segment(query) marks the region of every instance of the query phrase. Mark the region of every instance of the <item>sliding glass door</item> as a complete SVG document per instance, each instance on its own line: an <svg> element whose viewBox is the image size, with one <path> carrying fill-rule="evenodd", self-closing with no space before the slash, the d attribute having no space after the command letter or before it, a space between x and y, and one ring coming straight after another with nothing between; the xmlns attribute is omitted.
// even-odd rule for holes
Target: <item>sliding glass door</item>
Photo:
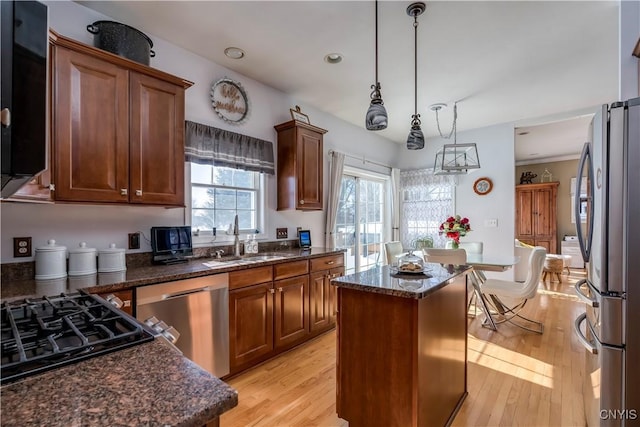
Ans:
<svg viewBox="0 0 640 427"><path fill-rule="evenodd" d="M386 239L388 210L387 193L387 181L383 178L376 178L344 173L341 184L341 190L336 223L336 243L338 248L347 249L345 270L346 274L365 270L383 264L383 243Z"/></svg>

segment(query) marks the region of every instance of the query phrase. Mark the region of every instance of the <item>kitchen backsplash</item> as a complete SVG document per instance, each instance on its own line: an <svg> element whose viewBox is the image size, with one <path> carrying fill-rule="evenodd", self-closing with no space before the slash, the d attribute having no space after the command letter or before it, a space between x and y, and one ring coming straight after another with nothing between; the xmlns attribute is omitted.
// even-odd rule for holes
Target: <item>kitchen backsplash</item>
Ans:
<svg viewBox="0 0 640 427"><path fill-rule="evenodd" d="M0 264L0 282L34 279L35 275L35 261L27 261L29 262L9 263ZM275 241L259 242L259 252L274 252L280 250L287 250L298 247L298 240L279 240ZM125 255L127 268L132 268L148 266L152 264L152 252L138 252L136 253L130 253ZM218 250L224 250L224 257L234 253L234 246L232 244L207 247L198 247L193 249L194 258L211 258L214 256L213 251ZM241 241L242 252L244 253L244 243Z"/></svg>

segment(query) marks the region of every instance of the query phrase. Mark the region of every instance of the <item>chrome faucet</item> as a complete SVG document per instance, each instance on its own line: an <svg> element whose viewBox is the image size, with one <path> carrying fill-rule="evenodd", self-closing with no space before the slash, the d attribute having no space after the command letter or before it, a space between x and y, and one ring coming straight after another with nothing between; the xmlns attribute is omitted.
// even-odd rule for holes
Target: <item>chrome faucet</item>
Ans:
<svg viewBox="0 0 640 427"><path fill-rule="evenodd" d="M234 254L236 256L240 256L241 254L240 248L239 233L238 216L237 214L235 215L233 231L234 237L234 249L235 247Z"/></svg>

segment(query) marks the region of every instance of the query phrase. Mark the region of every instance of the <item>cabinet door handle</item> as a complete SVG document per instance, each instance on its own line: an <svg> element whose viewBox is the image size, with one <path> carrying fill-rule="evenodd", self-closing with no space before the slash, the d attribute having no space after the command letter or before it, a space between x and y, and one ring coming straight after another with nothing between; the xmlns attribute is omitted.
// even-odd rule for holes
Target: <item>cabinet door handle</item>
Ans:
<svg viewBox="0 0 640 427"><path fill-rule="evenodd" d="M143 193L141 189L140 191L139 189L135 191L136 196L142 196Z"/></svg>
<svg viewBox="0 0 640 427"><path fill-rule="evenodd" d="M273 294L275 293L275 289L271 288L270 287L269 291L272 295Z"/></svg>
<svg viewBox="0 0 640 427"><path fill-rule="evenodd" d="M278 290L279 292L283 292L283 288L281 287L279 287Z"/></svg>
<svg viewBox="0 0 640 427"><path fill-rule="evenodd" d="M304 200L300 200L300 204L302 205L306 202Z"/></svg>
<svg viewBox="0 0 640 427"><path fill-rule="evenodd" d="M327 261L326 263L327 265L331 265L335 264L335 261Z"/></svg>
<svg viewBox="0 0 640 427"><path fill-rule="evenodd" d="M120 194L122 195L126 195L128 194L128 190L123 188L123 189L120 190Z"/></svg>
<svg viewBox="0 0 640 427"><path fill-rule="evenodd" d="M11 113L9 109L5 108L1 110L1 122L3 127L9 127L11 124Z"/></svg>

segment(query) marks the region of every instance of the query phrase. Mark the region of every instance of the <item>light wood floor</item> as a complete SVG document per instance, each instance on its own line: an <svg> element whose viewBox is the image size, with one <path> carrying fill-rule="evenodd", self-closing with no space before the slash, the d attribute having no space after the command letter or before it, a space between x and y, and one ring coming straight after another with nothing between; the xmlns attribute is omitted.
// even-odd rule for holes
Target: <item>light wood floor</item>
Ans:
<svg viewBox="0 0 640 427"><path fill-rule="evenodd" d="M480 326L482 316L469 320L468 353L468 396L454 422L453 426L553 426L572 427L585 425L581 389L583 374L584 349L573 335L573 322L584 306L575 296L572 285L583 276L581 270L572 270L572 276L562 275L563 283L552 282L540 285L538 295L526 309L526 316L544 321L545 329L543 336L528 332L511 325L499 325L496 333ZM221 417L221 427L235 427L256 426L275 427L348 426L347 422L337 417L335 410L335 332L330 332L296 349L230 380L229 384L239 391L239 405Z"/></svg>

